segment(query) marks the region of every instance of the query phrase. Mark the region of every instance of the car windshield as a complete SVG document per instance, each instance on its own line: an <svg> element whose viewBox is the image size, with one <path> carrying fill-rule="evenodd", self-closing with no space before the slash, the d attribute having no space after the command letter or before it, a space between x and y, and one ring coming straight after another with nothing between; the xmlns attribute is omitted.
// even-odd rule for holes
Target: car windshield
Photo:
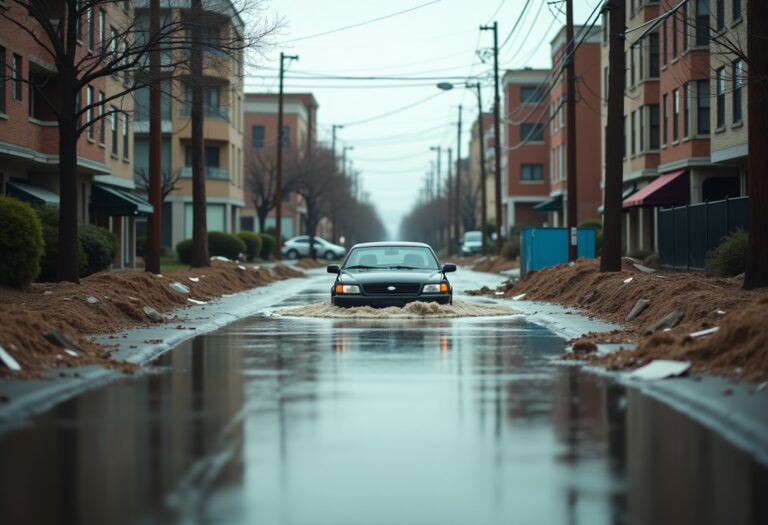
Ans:
<svg viewBox="0 0 768 525"><path fill-rule="evenodd" d="M465 233L464 238L464 242L480 242L481 240L481 232L477 231L471 231L473 232L469 232Z"/></svg>
<svg viewBox="0 0 768 525"><path fill-rule="evenodd" d="M425 247L413 246L377 246L373 247L360 247L352 250L345 264L344 269L366 269L370 268L391 269L424 269L439 270L438 263L431 250Z"/></svg>

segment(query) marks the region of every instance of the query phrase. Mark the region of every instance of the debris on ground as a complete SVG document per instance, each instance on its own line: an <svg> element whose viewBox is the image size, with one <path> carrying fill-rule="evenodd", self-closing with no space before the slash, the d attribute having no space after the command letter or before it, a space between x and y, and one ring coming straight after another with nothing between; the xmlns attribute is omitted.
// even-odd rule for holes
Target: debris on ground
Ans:
<svg viewBox="0 0 768 525"><path fill-rule="evenodd" d="M474 317L489 316L514 315L516 311L503 305L471 303L454 299L453 305L443 305L433 302L424 302L418 301L409 303L402 307L373 308L369 306L345 308L335 306L326 302L298 307L286 308L275 312L279 315L293 317L342 318L365 319L384 319L423 318L427 317L432 318Z"/></svg>
<svg viewBox="0 0 768 525"><path fill-rule="evenodd" d="M581 353L574 356L614 369L630 369L645 365L655 359L669 359L691 361L693 373L704 372L759 381L768 380L768 330L765 325L768 314L768 290L742 290L743 277L716 278L693 272L675 272L660 270L650 273L637 269L635 261L625 258L620 272L599 273L599 260L578 259L573 265L564 264L530 272L520 281L510 280L496 290L476 290L474 294L493 296L500 290L507 299L526 293L526 300L551 302L581 308L586 314L627 326L625 330L586 334L581 337L597 343L632 343L637 345L635 350L623 350L603 355ZM628 315L642 298L651 303L631 319L627 320ZM645 334L646 329L663 320L652 334ZM719 329L693 338L692 334L715 328Z"/></svg>
<svg viewBox="0 0 768 525"><path fill-rule="evenodd" d="M302 276L301 272L278 264L271 270L264 267L252 269L241 274L235 270L236 263L214 260L202 279L200 269L185 269L158 275L142 272L101 272L82 279L80 283L35 283L26 291L0 287L0 346L20 365L21 371L12 371L6 366L0 366L0 377L39 377L41 372L52 366L102 365L130 371L136 367L111 359L112 349L95 343L85 336L116 332L125 329L169 321L161 314L193 304L204 304L212 298L245 290L288 278ZM170 283L189 282L187 294L172 291ZM144 307L149 305L155 313L147 313ZM88 300L94 297L98 302Z"/></svg>
<svg viewBox="0 0 768 525"><path fill-rule="evenodd" d="M477 259L472 268L473 271L494 273L500 273L509 270L519 268L519 260L510 260L502 256L485 256Z"/></svg>
<svg viewBox="0 0 768 525"><path fill-rule="evenodd" d="M681 376L690 369L691 363L687 361L677 361L660 359L653 361L646 365L636 369L629 374L629 379L650 380L655 380Z"/></svg>
<svg viewBox="0 0 768 525"><path fill-rule="evenodd" d="M324 264L318 261L311 258L304 258L299 260L295 263L297 267L308 270L309 269L313 269L320 268L325 266Z"/></svg>

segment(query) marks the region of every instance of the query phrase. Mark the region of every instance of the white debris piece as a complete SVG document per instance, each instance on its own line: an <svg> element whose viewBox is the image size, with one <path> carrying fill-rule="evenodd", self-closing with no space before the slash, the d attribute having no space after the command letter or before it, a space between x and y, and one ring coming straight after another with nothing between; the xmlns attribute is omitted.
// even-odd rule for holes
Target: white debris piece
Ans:
<svg viewBox="0 0 768 525"><path fill-rule="evenodd" d="M192 276L188 277L189 281L196 283L199 282L200 278L196 277L190 277Z"/></svg>
<svg viewBox="0 0 768 525"><path fill-rule="evenodd" d="M666 378L679 376L685 373L691 367L691 363L687 361L661 360L655 360L650 363L631 372L628 377L631 379L650 380L662 379Z"/></svg>
<svg viewBox="0 0 768 525"><path fill-rule="evenodd" d="M0 345L0 361L8 368L13 371L21 371L22 369L18 362Z"/></svg>
<svg viewBox="0 0 768 525"><path fill-rule="evenodd" d="M231 260L225 257L221 256L213 256L209 259L212 260L217 261L232 262Z"/></svg>
<svg viewBox="0 0 768 525"><path fill-rule="evenodd" d="M719 309L714 312L718 314L719 315L725 315L726 313L725 311L721 310L720 311Z"/></svg>
<svg viewBox="0 0 768 525"><path fill-rule="evenodd" d="M170 288L177 292L184 294L189 294L190 291L188 287L184 285L179 282L176 281L170 284Z"/></svg>
<svg viewBox="0 0 768 525"><path fill-rule="evenodd" d="M691 338L697 338L702 337L713 334L719 331L719 327L714 327L712 328L706 329L699 331L694 332L689 334Z"/></svg>
<svg viewBox="0 0 768 525"><path fill-rule="evenodd" d="M526 295L526 293L522 293L512 297L513 300L522 300Z"/></svg>
<svg viewBox="0 0 768 525"><path fill-rule="evenodd" d="M623 281L624 284L628 284L632 282L633 281L633 277L629 277Z"/></svg>
<svg viewBox="0 0 768 525"><path fill-rule="evenodd" d="M760 391L766 390L768 387L768 382L764 382L757 386L757 390Z"/></svg>
<svg viewBox="0 0 768 525"><path fill-rule="evenodd" d="M155 274L155 277L158 278L163 278L163 275L161 274Z"/></svg>
<svg viewBox="0 0 768 525"><path fill-rule="evenodd" d="M54 292L51 290L45 290L43 293L43 295L52 295Z"/></svg>
<svg viewBox="0 0 768 525"><path fill-rule="evenodd" d="M633 266L635 268L639 271L643 273L654 273L656 270L652 268L645 266L641 264L634 263Z"/></svg>
<svg viewBox="0 0 768 525"><path fill-rule="evenodd" d="M78 354L75 352L71 350L67 349L63 350L69 355L74 357L78 357Z"/></svg>
<svg viewBox="0 0 768 525"><path fill-rule="evenodd" d="M207 304L207 302L194 299L190 298L186 299L191 303L197 305L203 305Z"/></svg>
<svg viewBox="0 0 768 525"><path fill-rule="evenodd" d="M86 302L90 304L96 304L100 301L95 297L93 296L90 296L86 298Z"/></svg>
<svg viewBox="0 0 768 525"><path fill-rule="evenodd" d="M241 271L245 271L246 269L246 267L242 265L238 265L237 268L237 269Z"/></svg>
<svg viewBox="0 0 768 525"><path fill-rule="evenodd" d="M150 306L144 306L143 311L151 320L161 322L165 320L164 318L157 310Z"/></svg>
<svg viewBox="0 0 768 525"><path fill-rule="evenodd" d="M505 293L501 291L497 291L493 294L496 296L503 296L504 294Z"/></svg>

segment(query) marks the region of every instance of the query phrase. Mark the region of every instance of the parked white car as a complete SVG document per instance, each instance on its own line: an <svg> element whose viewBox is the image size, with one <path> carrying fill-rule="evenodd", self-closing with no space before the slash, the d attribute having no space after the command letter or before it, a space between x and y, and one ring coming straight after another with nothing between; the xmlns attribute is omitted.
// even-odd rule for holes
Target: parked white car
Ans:
<svg viewBox="0 0 768 525"><path fill-rule="evenodd" d="M296 259L302 257L308 257L310 254L310 236L298 236L287 240L283 245L282 250L282 254L289 259ZM317 256L328 260L332 260L342 258L346 255L346 249L342 246L334 244L320 237L314 237L315 252Z"/></svg>

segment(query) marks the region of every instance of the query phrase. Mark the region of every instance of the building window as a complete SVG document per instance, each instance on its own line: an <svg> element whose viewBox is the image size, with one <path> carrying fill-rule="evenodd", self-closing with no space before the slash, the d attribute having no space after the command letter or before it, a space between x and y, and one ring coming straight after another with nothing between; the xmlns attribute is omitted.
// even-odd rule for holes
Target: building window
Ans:
<svg viewBox="0 0 768 525"><path fill-rule="evenodd" d="M543 165L539 164L522 164L520 172L520 181L543 181Z"/></svg>
<svg viewBox="0 0 768 525"><path fill-rule="evenodd" d="M689 137L690 133L690 90L690 86L688 82L683 84L683 101L684 105L683 116L683 137Z"/></svg>
<svg viewBox="0 0 768 525"><path fill-rule="evenodd" d="M118 154L118 132L117 113L117 109L115 106L111 106L110 109L111 144L111 151L112 155L117 156Z"/></svg>
<svg viewBox="0 0 768 525"><path fill-rule="evenodd" d="M682 46L683 52L687 51L689 47L689 24L688 5L686 2L679 11L681 12L683 29L682 33L682 37L683 41Z"/></svg>
<svg viewBox="0 0 768 525"><path fill-rule="evenodd" d="M118 56L117 35L117 31L114 27L110 27L110 50L112 58L116 65L118 61Z"/></svg>
<svg viewBox="0 0 768 525"><path fill-rule="evenodd" d="M104 9L99 9L99 21L98 34L99 50L103 53L106 48L106 36L105 32L106 26L106 15Z"/></svg>
<svg viewBox="0 0 768 525"><path fill-rule="evenodd" d="M127 113L123 113L122 128L123 154L123 159L128 159L129 151L129 122Z"/></svg>
<svg viewBox="0 0 768 525"><path fill-rule="evenodd" d="M605 11L603 11L602 16L602 40L605 45L609 42L608 35L608 17Z"/></svg>
<svg viewBox="0 0 768 525"><path fill-rule="evenodd" d="M697 134L702 135L710 135L710 103L709 80L699 80L697 83Z"/></svg>
<svg viewBox="0 0 768 525"><path fill-rule="evenodd" d="M260 149L264 147L265 143L264 139L265 135L265 130L264 126L252 126L252 147L256 149Z"/></svg>
<svg viewBox="0 0 768 525"><path fill-rule="evenodd" d="M725 124L725 68L722 67L716 70L716 128L722 128Z"/></svg>
<svg viewBox="0 0 768 525"><path fill-rule="evenodd" d="M646 107L641 105L638 112L639 126L639 151L644 153L645 149L645 127Z"/></svg>
<svg viewBox="0 0 768 525"><path fill-rule="evenodd" d="M631 46L630 51L630 85L633 86L635 85L636 72L635 63L635 48Z"/></svg>
<svg viewBox="0 0 768 525"><path fill-rule="evenodd" d="M673 142L677 142L679 137L679 92L677 89L672 91L672 138Z"/></svg>
<svg viewBox="0 0 768 525"><path fill-rule="evenodd" d="M673 60L677 59L678 55L678 23L679 9L672 17L671 37L672 43L672 54Z"/></svg>
<svg viewBox="0 0 768 525"><path fill-rule="evenodd" d="M654 78L658 78L659 74L659 33L651 33L649 36L649 77Z"/></svg>
<svg viewBox="0 0 768 525"><path fill-rule="evenodd" d="M522 86L520 89L521 104L539 104L542 100L543 91L536 87L526 86Z"/></svg>
<svg viewBox="0 0 768 525"><path fill-rule="evenodd" d="M94 90L92 86L87 86L86 93L86 123L87 129L86 134L89 141L94 141L94 128L95 124L92 122L94 114L93 110L94 96Z"/></svg>
<svg viewBox="0 0 768 525"><path fill-rule="evenodd" d="M668 95L664 93L662 101L663 120L662 127L662 144L666 145L668 136Z"/></svg>
<svg viewBox="0 0 768 525"><path fill-rule="evenodd" d="M667 28L667 22L666 17L662 24L662 52L661 59L662 65L666 66L667 64L668 45Z"/></svg>
<svg viewBox="0 0 768 525"><path fill-rule="evenodd" d="M105 141L105 131L104 110L104 106L105 94L102 90L99 93L99 143L104 145Z"/></svg>
<svg viewBox="0 0 768 525"><path fill-rule="evenodd" d="M630 152L633 157L636 153L636 113L634 110L631 114L631 123L630 121L631 129L631 135Z"/></svg>
<svg viewBox="0 0 768 525"><path fill-rule="evenodd" d="M715 26L715 28L718 32L723 30L725 26L724 14L725 6L725 0L716 0Z"/></svg>
<svg viewBox="0 0 768 525"><path fill-rule="evenodd" d="M6 51L5 47L0 46L0 113L6 113L6 103L5 99L6 91L6 80L5 76L6 62Z"/></svg>
<svg viewBox="0 0 768 525"><path fill-rule="evenodd" d="M659 109L659 105L656 104L647 106L649 119L649 129L650 133L649 140L649 146L651 150L658 150L660 146L660 140L659 142L660 134Z"/></svg>
<svg viewBox="0 0 768 525"><path fill-rule="evenodd" d="M607 105L608 98L609 84L609 70L607 66L603 70L603 90L602 94L603 104Z"/></svg>
<svg viewBox="0 0 768 525"><path fill-rule="evenodd" d="M203 163L206 168L216 168L220 167L220 150L219 146L215 146L205 145L203 153ZM192 159L192 146L188 144L185 148L185 166L190 168L193 164Z"/></svg>
<svg viewBox="0 0 768 525"><path fill-rule="evenodd" d="M542 124L530 123L523 123L520 127L520 142L544 142L543 126Z"/></svg>
<svg viewBox="0 0 768 525"><path fill-rule="evenodd" d="M742 19L742 0L732 0L732 20L735 21Z"/></svg>
<svg viewBox="0 0 768 525"><path fill-rule="evenodd" d="M638 82L645 78L644 63L645 50L644 49L642 41L637 49L638 57Z"/></svg>
<svg viewBox="0 0 768 525"><path fill-rule="evenodd" d="M13 100L20 101L22 100L22 57L17 54L13 54L11 67L12 81L12 96Z"/></svg>
<svg viewBox="0 0 768 525"><path fill-rule="evenodd" d="M709 43L709 21L710 17L709 8L709 0L697 0L696 7L696 18L695 22L696 32L696 46L707 46Z"/></svg>
<svg viewBox="0 0 768 525"><path fill-rule="evenodd" d="M280 135L281 135L280 140L283 146L288 147L290 146L290 128L287 126L283 126L285 127L282 127Z"/></svg>
<svg viewBox="0 0 768 525"><path fill-rule="evenodd" d="M742 95L743 81L744 79L743 64L741 60L734 61L732 66L733 72L733 91L732 95L733 105L733 123L742 122Z"/></svg>
<svg viewBox="0 0 768 525"><path fill-rule="evenodd" d="M93 50L95 45L95 39L96 35L95 30L95 20L93 14L93 8L89 7L86 13L86 16L88 36L87 46L89 50Z"/></svg>

